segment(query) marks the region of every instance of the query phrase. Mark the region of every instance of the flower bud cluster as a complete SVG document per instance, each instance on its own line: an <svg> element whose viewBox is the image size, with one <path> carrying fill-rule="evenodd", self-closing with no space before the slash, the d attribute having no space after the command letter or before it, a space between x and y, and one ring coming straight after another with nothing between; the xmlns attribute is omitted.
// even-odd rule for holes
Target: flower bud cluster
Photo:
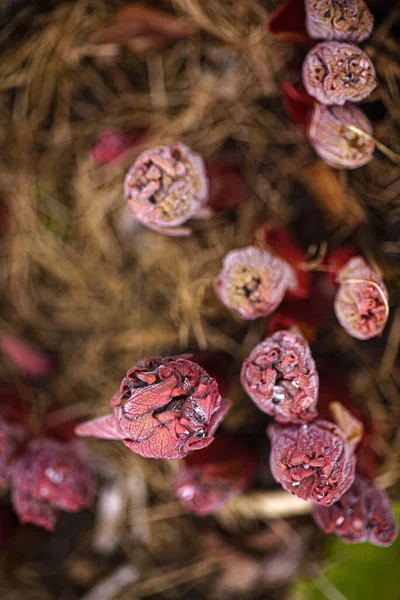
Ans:
<svg viewBox="0 0 400 600"><path fill-rule="evenodd" d="M368 97L377 85L375 69L368 55L356 45L366 40L372 32L374 20L364 0L305 0L304 14L294 14L294 3L282 2L272 15L270 21L276 26L267 28L275 37L296 43L301 39L308 45L314 45L304 60L302 71L302 86L293 86L286 81L283 86L284 104L292 118L302 127L315 151L330 166L340 169L355 169L368 163L373 157L374 148L373 133L371 123L361 110L353 105ZM302 38L293 35L281 37L276 32L278 22L282 31L297 29Z"/></svg>
<svg viewBox="0 0 400 600"><path fill-rule="evenodd" d="M242 366L241 381L244 389L259 409L273 417L276 421L266 429L271 442L270 467L272 474L285 490L304 500L312 500L315 504L314 519L328 533L334 532L346 541L366 541L381 545L389 545L397 537L397 524L388 499L384 492L376 488L372 481L356 476L356 453L358 445L363 437L363 425L337 401L330 405L331 421L318 416L317 408L319 387L319 377L307 341L295 327L288 331L278 331L255 347Z"/></svg>

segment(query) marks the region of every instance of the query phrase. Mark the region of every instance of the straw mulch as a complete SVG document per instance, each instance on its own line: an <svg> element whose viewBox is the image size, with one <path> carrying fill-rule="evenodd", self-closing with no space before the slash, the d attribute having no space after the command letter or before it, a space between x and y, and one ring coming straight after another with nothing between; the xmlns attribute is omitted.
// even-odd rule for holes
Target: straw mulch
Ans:
<svg viewBox="0 0 400 600"><path fill-rule="evenodd" d="M27 3L4 7L0 38L0 188L8 208L7 231L2 234L0 282L2 293L1 332L12 332L55 353L59 372L49 381L33 388L33 409L40 418L50 404L68 408L77 419L104 414L126 370L142 357L200 349L223 349L232 359L233 378L230 392L235 404L224 425L226 430L262 435L267 419L248 403L237 382L241 359L262 339L265 322L243 323L231 316L216 299L210 285L227 250L250 243L256 225L269 216L289 225L305 249L353 238L369 260L380 268L390 289L392 315L383 337L364 344L346 336L333 317L312 348L316 355L338 362L352 378L355 395L384 433L378 452L381 459L381 482L395 497L399 473L400 369L396 361L399 343L400 233L399 43L392 28L399 10L388 8L365 47L376 65L380 85L364 106L374 125L375 136L383 146L369 166L348 174L346 187L332 170L323 168L295 125L286 117L281 106L280 87L282 80L298 81L303 50L275 41L264 33L270 3L253 0L178 0L148 3L187 16L199 26L198 34L137 55L126 47L106 48L91 43L91 37L108 20L119 3L102 0L79 0L38 8ZM79 598L114 576L112 598L265 598L279 598L304 559L320 541L308 517L296 517L296 505L273 508L268 499L274 484L261 467L268 459L265 444L258 482L259 489L215 518L200 519L187 515L168 489L175 463L141 459L117 443L93 441L87 444L99 478L99 501L91 514L63 515L53 537L29 527L19 530L4 566L0 598L55 599ZM89 150L99 132L111 127L127 129L149 126L146 147L179 139L209 160L228 149L241 155L248 192L245 200L232 215L219 214L209 221L193 221L194 234L188 238L168 238L133 223L126 208L122 188L123 176L142 145L111 165L97 166ZM279 581L252 578L261 554L285 561L288 546L298 548L293 569ZM14 377L8 365L0 367L2 378ZM234 580L236 565L242 565L243 581ZM327 197L327 188L339 191Z"/></svg>

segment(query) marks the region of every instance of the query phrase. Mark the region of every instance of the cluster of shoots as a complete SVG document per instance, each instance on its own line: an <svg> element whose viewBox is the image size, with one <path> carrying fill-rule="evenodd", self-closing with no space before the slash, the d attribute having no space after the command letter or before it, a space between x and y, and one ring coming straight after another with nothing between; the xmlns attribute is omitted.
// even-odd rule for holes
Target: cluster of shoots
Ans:
<svg viewBox="0 0 400 600"><path fill-rule="evenodd" d="M315 502L314 520L326 533L334 532L346 542L366 541L383 546L393 543L398 528L388 497L371 480L357 473L357 450L363 435L363 425L336 401L327 420L319 415L319 376L307 339L297 326L274 330L253 349L241 368L241 385L258 409L274 420L266 429L271 443L270 470L277 482L292 495ZM172 487L189 510L201 515L213 513L233 497L251 486L256 458L239 436L215 433L233 403L221 395L218 381L190 356L148 357L129 370L110 402L110 413L75 426L77 436L119 440L132 451L146 458L181 460ZM302 78L304 87L290 91L305 106L307 136L318 154L335 168L357 168L371 160L374 150L371 125L362 111L353 104L366 99L377 85L372 60L355 44L364 41L372 31L373 19L363 0L305 0L305 26L309 40L318 40L304 59ZM35 437L23 423L0 415L0 485L10 488L12 501L20 520L53 529L59 509L74 512L90 504L94 491L94 477L76 438L65 442L45 430ZM208 218L211 212L210 196L218 188L218 177L224 172L231 192L242 188L233 164L227 163L208 169L200 156L180 142L151 148L139 155L126 175L124 189L129 211L138 222L155 231L170 236L189 235L192 231L183 225L191 218ZM221 271L214 280L214 289L221 303L243 320L270 317L287 297L296 302L309 302L311 293L307 268L301 266L302 253L283 229L267 224L255 238L254 245L230 251L223 259ZM352 256L336 271L334 310L342 327L352 336L362 341L381 334L388 317L388 292L380 276L359 256ZM115 161L143 137L145 130L133 130L122 136L112 131L105 132L91 153L99 166ZM208 175L214 175L210 186Z"/></svg>
<svg viewBox="0 0 400 600"><path fill-rule="evenodd" d="M353 169L365 165L372 159L374 150L373 133L370 121L355 103L365 100L377 86L375 69L368 55L357 45L369 37L373 28L373 18L364 0L305 0L305 14L295 14L292 0L285 0L271 16L269 29L277 38L313 46L306 56L302 67L302 83L296 86L286 83L283 87L286 107L289 103L289 113L303 128L316 153L330 166L340 169ZM297 30L283 33L286 21L292 23L297 20Z"/></svg>
<svg viewBox="0 0 400 600"><path fill-rule="evenodd" d="M202 515L214 512L232 497L250 487L254 469L254 456L238 438L215 432L230 408L232 401L221 396L217 380L188 355L171 357L152 357L145 359L128 371L110 404L113 412L76 426L76 435L119 440L134 452L148 458L181 460L172 488L190 511ZM356 475L356 451L362 435L360 427L353 427L349 433L340 421L320 418L318 413L319 375L307 340L297 326L276 330L255 347L243 364L241 374L242 386L256 406L276 421L267 428L271 443L270 470L285 490L305 500L311 499L322 511L336 505L352 489ZM286 230L275 223L266 223L257 230L253 245L231 251L224 257L221 270L214 280L215 293L222 303L241 319L250 320L271 316L285 300L308 303L306 310L311 308L311 278L303 253ZM191 217L206 213L208 183L204 166L199 156L182 144L175 143L168 147L156 147L140 155L126 176L125 191L129 207L134 217L150 228L167 235L181 235L183 223ZM388 294L382 279L367 265L362 257L353 254L335 267L335 283L337 287L334 309L340 323L349 334L361 340L380 335L388 316ZM364 535L367 540L386 539L390 544L396 534L395 520L388 500L386 515L376 527L374 535ZM329 119L346 119L348 114L338 100L336 105L315 104L315 112ZM391 536L382 532L393 524Z"/></svg>

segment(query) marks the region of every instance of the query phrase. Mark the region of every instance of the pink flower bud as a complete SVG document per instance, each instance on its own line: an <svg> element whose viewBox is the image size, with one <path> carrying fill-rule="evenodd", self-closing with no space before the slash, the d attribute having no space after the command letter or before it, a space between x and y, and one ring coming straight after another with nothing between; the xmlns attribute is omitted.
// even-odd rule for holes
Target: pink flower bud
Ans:
<svg viewBox="0 0 400 600"><path fill-rule="evenodd" d="M311 144L318 155L329 165L335 168L355 169L366 164L372 159L375 146L372 140L346 127L351 125L372 137L373 132L371 123L364 113L357 107L349 104L342 106L327 106L316 103L307 133Z"/></svg>
<svg viewBox="0 0 400 600"><path fill-rule="evenodd" d="M174 479L173 485L175 492L189 510L200 515L211 514L223 506L229 499L245 490L250 486L253 475L253 458L249 450L238 437L220 434L216 438L213 444L207 448L191 454L182 462L181 467Z"/></svg>
<svg viewBox="0 0 400 600"><path fill-rule="evenodd" d="M297 289L297 280L293 268L284 260L265 250L261 250L252 246L231 251L223 258L223 267L214 283L214 289L223 304L240 315L244 319L253 319L268 315L274 311L281 302L288 289Z"/></svg>
<svg viewBox="0 0 400 600"><path fill-rule="evenodd" d="M293 425L285 428L278 425L270 425L267 430L271 441L272 447L270 458L270 466L273 476L287 491L305 500L310 499L319 504L329 506L338 500L353 483L355 475L355 468L354 445L347 440L343 432L335 424L319 419L310 423Z"/></svg>
<svg viewBox="0 0 400 600"><path fill-rule="evenodd" d="M12 475L12 501L21 523L33 523L49 530L54 529L58 509L70 512L76 512L87 506L92 502L94 491L94 477L91 469L79 453L75 445L63 443L50 438L43 437L32 440L25 449L24 453L15 463Z"/></svg>
<svg viewBox="0 0 400 600"><path fill-rule="evenodd" d="M353 337L364 340L377 336L383 331L389 315L388 292L383 281L367 264L362 257L356 256L348 261L338 273L337 281L340 285L335 298L334 305L335 313L342 327Z"/></svg>
<svg viewBox="0 0 400 600"><path fill-rule="evenodd" d="M380 546L390 546L395 540L398 533L397 520L388 497L384 491L376 487L374 483L358 474L353 484L347 492L336 503L329 507L323 506L315 506L313 514L314 519L321 529L329 534L334 533L346 543L367 542Z"/></svg>
<svg viewBox="0 0 400 600"><path fill-rule="evenodd" d="M231 406L231 401L221 399L215 379L211 378L204 369L192 361L179 357L155 357L145 359L128 371L121 384L120 390L113 398L110 403L114 410L113 414L81 424L76 429L77 435L121 440L134 452L146 457L161 458L183 458L189 451L204 448L212 443L214 433Z"/></svg>
<svg viewBox="0 0 400 600"><path fill-rule="evenodd" d="M280 423L309 421L317 416L316 408L318 397L319 380L315 365L308 343L298 330L293 327L292 331L278 331L255 347L249 357L244 361L241 372L241 382L244 389L260 410L272 416Z"/></svg>
<svg viewBox="0 0 400 600"><path fill-rule="evenodd" d="M125 179L125 193L129 209L135 218L149 228L167 235L189 235L191 231L180 226L192 217L204 218L209 216L210 212L206 207L208 188L208 183L202 158L184 145L179 143L175 143L168 147L164 146L153 148L142 153L129 170Z"/></svg>
<svg viewBox="0 0 400 600"><path fill-rule="evenodd" d="M368 8L363 0L306 0L306 27L309 35L314 39L337 40L357 42L363 41L368 38L372 31L374 22L373 17Z"/></svg>
<svg viewBox="0 0 400 600"><path fill-rule="evenodd" d="M332 41L320 43L309 52L304 60L302 76L305 87L308 93L324 105L343 105L346 101L357 102L367 98L376 86L375 69L369 57L359 48L352 44Z"/></svg>

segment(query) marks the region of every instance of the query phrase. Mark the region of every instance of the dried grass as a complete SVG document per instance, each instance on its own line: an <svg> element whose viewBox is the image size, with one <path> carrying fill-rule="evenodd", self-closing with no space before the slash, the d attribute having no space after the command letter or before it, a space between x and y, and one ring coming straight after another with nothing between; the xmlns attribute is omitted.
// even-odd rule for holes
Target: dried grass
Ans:
<svg viewBox="0 0 400 600"><path fill-rule="evenodd" d="M346 212L333 227L327 211L298 183L314 159L311 149L280 109L279 84L284 79L297 80L299 63L291 46L274 42L263 34L267 12L258 1L173 0L173 9L194 19L202 33L169 45L140 59L123 50L111 60L90 44L90 37L114 5L104 0L76 0L39 15L22 12L0 30L0 187L5 193L10 213L7 233L1 241L0 285L3 292L1 330L26 335L60 356L60 372L47 386L34 389L35 405L40 413L54 400L61 408L73 405L78 416L102 414L127 368L144 355L177 353L192 348L217 348L225 350L238 363L262 336L263 324L243 325L224 311L209 287L227 250L250 243L255 225L268 216L297 224L304 246L343 239L349 232ZM123 176L135 155L126 155L122 161L99 168L88 153L96 134L106 127L130 128L145 125L151 129L145 146L179 139L209 159L217 156L225 148L235 148L243 158L248 195L234 217L220 215L207 222L193 222L194 235L186 239L172 239L147 230L131 222L122 193ZM147 514L148 538L138 547L128 526L119 532L121 545L141 571L142 579L120 598L160 594L193 580L211 581L216 571L215 561L196 558L205 523L180 513L169 490L169 477L174 464L143 460L108 442L90 444L95 463L105 479L113 479L118 472L127 473L139 464L151 506L137 506ZM397 310L383 337L368 346L345 337L335 323L316 345L317 354L345 357L354 373L355 392L383 428L385 441L380 446L383 484L395 486L399 473L400 372L396 360L399 343ZM400 276L399 207L400 186L398 166L379 151L371 164L349 175L348 188L367 220L351 234L378 265L391 286L392 309L398 300ZM381 84L372 100L383 102L385 116L376 123L375 137L398 155L400 151L399 70L393 56L400 51L399 42L385 30L384 22L366 46L375 62ZM226 425L231 429L243 428L253 418L246 401L235 383L232 388L236 406ZM244 521L261 518L250 502L238 517ZM29 21L29 28L22 43L13 33L17 23ZM171 567L167 574L158 574L162 555Z"/></svg>

